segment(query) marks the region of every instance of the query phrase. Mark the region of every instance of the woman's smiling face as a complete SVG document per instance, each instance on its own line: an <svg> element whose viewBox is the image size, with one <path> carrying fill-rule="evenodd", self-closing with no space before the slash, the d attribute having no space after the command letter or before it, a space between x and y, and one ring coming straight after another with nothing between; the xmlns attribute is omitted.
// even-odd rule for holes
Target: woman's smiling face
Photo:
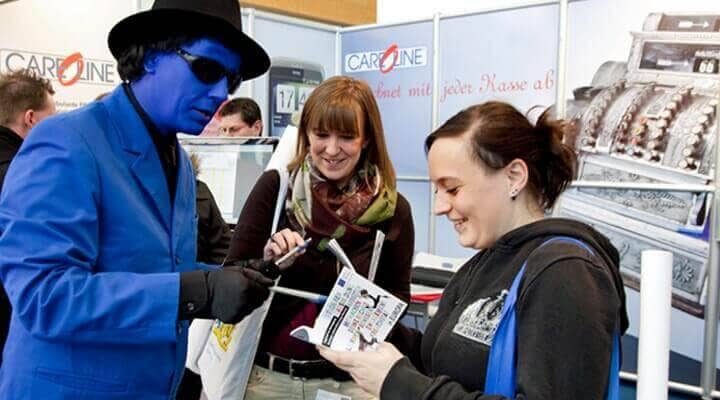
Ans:
<svg viewBox="0 0 720 400"><path fill-rule="evenodd" d="M436 186L434 213L438 215L444 215L452 222L457 233L459 242L462 246L477 249L489 248L506 232L511 219L512 212L508 195L508 180L502 169L494 170L481 166L478 161L471 156L470 144L464 135L455 137L442 137L434 141L428 153L428 158L430 178Z"/></svg>
<svg viewBox="0 0 720 400"><path fill-rule="evenodd" d="M357 119L358 124L356 132L325 131L321 129L311 129L308 135L309 145L309 152L314 166L322 173L324 177L340 186L347 182L356 170L363 150L365 140L362 133L364 127L362 117L358 114Z"/></svg>

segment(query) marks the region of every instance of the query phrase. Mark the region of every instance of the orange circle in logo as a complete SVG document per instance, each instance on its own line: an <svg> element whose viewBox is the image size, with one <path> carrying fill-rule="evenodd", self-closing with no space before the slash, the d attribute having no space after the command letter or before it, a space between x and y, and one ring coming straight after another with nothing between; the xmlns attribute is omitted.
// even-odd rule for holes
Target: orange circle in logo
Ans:
<svg viewBox="0 0 720 400"><path fill-rule="evenodd" d="M84 69L84 60L82 55L80 52L76 52L66 57L58 66L57 73L57 77L60 84L64 86L69 86L77 82L80 78ZM69 78L67 78L64 76L67 69L69 69L73 64L77 64L76 71L75 75Z"/></svg>
<svg viewBox="0 0 720 400"><path fill-rule="evenodd" d="M398 44L392 44L384 53L381 57L379 61L379 68L380 72L385 74L393 70L394 67L397 60L398 54ZM386 68L384 65L386 61L392 54L393 58L392 62Z"/></svg>

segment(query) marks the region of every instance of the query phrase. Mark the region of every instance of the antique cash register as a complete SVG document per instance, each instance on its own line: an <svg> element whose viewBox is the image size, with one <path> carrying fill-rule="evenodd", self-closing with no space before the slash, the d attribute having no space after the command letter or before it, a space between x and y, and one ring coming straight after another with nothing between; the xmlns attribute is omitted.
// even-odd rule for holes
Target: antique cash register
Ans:
<svg viewBox="0 0 720 400"><path fill-rule="evenodd" d="M688 15L650 14L646 19L642 32L632 32L633 40L628 63L606 62L597 70L591 86L574 89L574 100L569 102L567 117L573 121L576 129L576 145L581 155L578 179L584 181L598 181L677 184L712 184L715 148L718 135L715 121L720 93L720 15ZM664 249L674 252L673 285L673 304L689 312L702 314L708 252L707 235L711 193L693 192L576 188L567 192L554 215L576 218L590 223L609 237L621 252L623 274L628 285L637 286L640 274L640 251L647 249Z"/></svg>

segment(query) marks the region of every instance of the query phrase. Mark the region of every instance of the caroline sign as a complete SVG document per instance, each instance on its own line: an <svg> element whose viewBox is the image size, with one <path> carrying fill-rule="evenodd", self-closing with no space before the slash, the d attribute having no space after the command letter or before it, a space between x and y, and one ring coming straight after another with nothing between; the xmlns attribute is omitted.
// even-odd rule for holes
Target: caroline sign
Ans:
<svg viewBox="0 0 720 400"><path fill-rule="evenodd" d="M345 72L355 72L378 71L382 73L388 73L397 68L413 68L422 67L427 65L427 47L422 46L416 47L401 48L396 44L392 44L387 49L374 51L351 53L345 55Z"/></svg>
<svg viewBox="0 0 720 400"><path fill-rule="evenodd" d="M53 54L6 49L0 49L0 72L8 72L20 69L28 69L45 78L56 80L63 86L68 86L78 83L105 85L113 86L120 82L114 62L103 60L85 58L79 51L65 56Z"/></svg>

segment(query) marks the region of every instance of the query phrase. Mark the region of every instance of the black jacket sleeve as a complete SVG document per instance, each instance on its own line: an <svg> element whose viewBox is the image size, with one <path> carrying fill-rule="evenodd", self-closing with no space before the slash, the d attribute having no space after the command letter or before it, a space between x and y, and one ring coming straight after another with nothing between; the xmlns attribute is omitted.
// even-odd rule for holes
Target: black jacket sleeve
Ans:
<svg viewBox="0 0 720 400"><path fill-rule="evenodd" d="M222 264L227 253L231 237L231 232L223 217L211 192L205 183L198 180L196 200L198 217L198 226L197 261L212 264Z"/></svg>
<svg viewBox="0 0 720 400"><path fill-rule="evenodd" d="M518 362L516 374L517 400L574 399L604 400L607 386L613 333L616 328L618 303L617 295L610 277L602 268L583 260L576 258L559 260L525 282L525 289L516 303L518 322ZM381 392L380 400L408 400L412 399L435 400L496 400L505 398L466 390L462 385L446 376L431 377L421 374L406 357L395 364L384 381ZM458 362L462 362L462 356L458 354Z"/></svg>

